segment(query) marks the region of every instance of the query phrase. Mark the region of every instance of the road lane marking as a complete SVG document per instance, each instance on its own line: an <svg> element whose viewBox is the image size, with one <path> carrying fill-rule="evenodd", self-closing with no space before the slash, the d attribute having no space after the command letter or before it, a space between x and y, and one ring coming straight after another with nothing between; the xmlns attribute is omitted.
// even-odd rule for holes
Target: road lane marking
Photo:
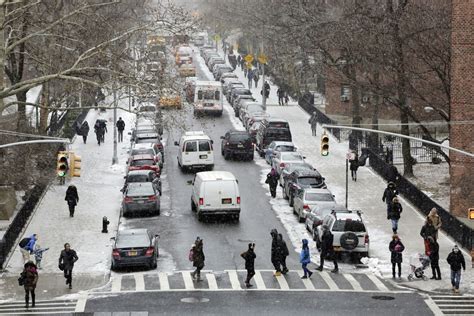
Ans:
<svg viewBox="0 0 474 316"><path fill-rule="evenodd" d="M346 280L350 283L354 290L362 291L363 289L360 284L352 275L348 274L342 274Z"/></svg>
<svg viewBox="0 0 474 316"><path fill-rule="evenodd" d="M121 290L121 286L122 276L120 275L116 275L112 280L112 287L111 291L114 292L120 292Z"/></svg>
<svg viewBox="0 0 474 316"><path fill-rule="evenodd" d="M134 274L136 289L137 291L141 291L145 290L145 287L144 278L143 274Z"/></svg>
<svg viewBox="0 0 474 316"><path fill-rule="evenodd" d="M217 282L214 274L210 273L207 273L206 276L208 283L209 289L212 290L218 290Z"/></svg>
<svg viewBox="0 0 474 316"><path fill-rule="evenodd" d="M283 290L289 290L289 286L286 280L284 275L279 275L281 276L275 276L280 286L280 289Z"/></svg>
<svg viewBox="0 0 474 316"><path fill-rule="evenodd" d="M182 271L182 275L184 282L186 291L187 290L194 290L194 285L193 280L191 276L190 271Z"/></svg>
<svg viewBox="0 0 474 316"><path fill-rule="evenodd" d="M227 271L232 287L232 289L237 290L241 289L240 283L238 277L237 271L235 270L229 270Z"/></svg>
<svg viewBox="0 0 474 316"><path fill-rule="evenodd" d="M380 291L388 292L389 290L383 283L383 282L374 275L372 274L366 274L366 275L375 285Z"/></svg>
<svg viewBox="0 0 474 316"><path fill-rule="evenodd" d="M319 272L322 278L326 283L328 286L330 290L338 290L338 288L337 284L333 281L328 273L324 271L320 271L322 272Z"/></svg>
<svg viewBox="0 0 474 316"><path fill-rule="evenodd" d="M313 284L309 278L307 279L301 279L301 280L305 286L307 290L314 290L315 288ZM299 277L301 278L304 274L302 271L297 271Z"/></svg>
<svg viewBox="0 0 474 316"><path fill-rule="evenodd" d="M258 290L265 290L266 288L264 281L260 272L261 271L255 271L255 276L253 278L255 281L256 286Z"/></svg>
<svg viewBox="0 0 474 316"><path fill-rule="evenodd" d="M159 272L158 274L160 286L161 291L162 290L170 290L169 281L168 282L168 277L167 273L163 272Z"/></svg>
<svg viewBox="0 0 474 316"><path fill-rule="evenodd" d="M78 300L75 309L75 313L82 313L84 312L87 301L87 294L83 295L81 295L81 296Z"/></svg>
<svg viewBox="0 0 474 316"><path fill-rule="evenodd" d="M434 316L441 316L445 314L441 311L441 310L436 304L429 296L428 298L424 300L424 301L431 311L433 312Z"/></svg>

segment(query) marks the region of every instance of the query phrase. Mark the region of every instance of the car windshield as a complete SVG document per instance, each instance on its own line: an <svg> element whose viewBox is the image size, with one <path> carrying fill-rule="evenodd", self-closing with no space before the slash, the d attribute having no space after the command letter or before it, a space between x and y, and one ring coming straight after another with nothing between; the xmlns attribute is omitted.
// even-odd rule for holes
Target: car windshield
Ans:
<svg viewBox="0 0 474 316"><path fill-rule="evenodd" d="M220 92L217 90L213 91L213 90L202 90L198 91L198 99L200 100L204 99L205 100L219 100L220 98Z"/></svg>
<svg viewBox="0 0 474 316"><path fill-rule="evenodd" d="M298 179L298 183L304 185L308 186L319 185L322 183L321 179L318 177L299 177Z"/></svg>
<svg viewBox="0 0 474 316"><path fill-rule="evenodd" d="M140 107L140 110L138 111L143 112L152 112L156 111L156 110L155 106L149 105L151 106L144 106Z"/></svg>
<svg viewBox="0 0 474 316"><path fill-rule="evenodd" d="M305 200L310 201L321 201L325 202L326 201L334 201L334 196L333 198L332 194L326 193L306 193L305 198Z"/></svg>
<svg viewBox="0 0 474 316"><path fill-rule="evenodd" d="M149 154L154 155L154 152L152 148L134 148L136 149L132 149L131 154L133 157L134 155Z"/></svg>
<svg viewBox="0 0 474 316"><path fill-rule="evenodd" d="M137 160L132 160L130 165L133 166L145 166L154 165L154 161L151 159L141 159Z"/></svg>
<svg viewBox="0 0 474 316"><path fill-rule="evenodd" d="M276 147L276 150L282 152L290 152L294 151L294 146L286 145L280 145Z"/></svg>
<svg viewBox="0 0 474 316"><path fill-rule="evenodd" d="M154 192L153 187L151 183L147 182L148 183L142 183L139 185L129 185L127 189L127 196L149 196L154 195Z"/></svg>
<svg viewBox="0 0 474 316"><path fill-rule="evenodd" d="M290 135L289 130L283 129L277 129L273 130L267 130L265 134L266 137L273 138L282 138L280 137L286 138L290 138ZM282 141L284 140L283 138ZM291 142L291 139L290 140Z"/></svg>
<svg viewBox="0 0 474 316"><path fill-rule="evenodd" d="M346 220L336 220L333 226L333 231L336 232L344 232L348 231L353 232L365 232L365 225L361 222L363 221L359 221L348 219L344 219Z"/></svg>
<svg viewBox="0 0 474 316"><path fill-rule="evenodd" d="M131 183L138 182L148 182L149 180L147 175L145 174L139 174L135 175L129 175L127 178L127 182Z"/></svg>
<svg viewBox="0 0 474 316"><path fill-rule="evenodd" d="M281 160L290 161L303 161L303 157L300 155L296 153L291 152L281 153Z"/></svg>
<svg viewBox="0 0 474 316"><path fill-rule="evenodd" d="M116 241L116 248L122 248L143 247L148 247L150 244L149 237L145 234L127 234L123 235L119 234Z"/></svg>
<svg viewBox="0 0 474 316"><path fill-rule="evenodd" d="M305 163L290 163L288 167L288 172L290 173L296 170L312 170L313 168L309 165Z"/></svg>
<svg viewBox="0 0 474 316"><path fill-rule="evenodd" d="M234 141L246 141L250 139L249 136L250 135L244 134L231 134L229 138L229 140Z"/></svg>

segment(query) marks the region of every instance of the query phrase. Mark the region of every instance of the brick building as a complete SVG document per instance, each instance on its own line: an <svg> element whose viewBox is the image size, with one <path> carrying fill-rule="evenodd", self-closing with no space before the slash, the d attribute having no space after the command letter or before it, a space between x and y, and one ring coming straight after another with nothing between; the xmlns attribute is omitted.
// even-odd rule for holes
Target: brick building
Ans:
<svg viewBox="0 0 474 316"><path fill-rule="evenodd" d="M451 47L451 94L450 113L452 121L474 121L474 0L452 0L452 24ZM450 199L451 211L454 215L462 217L467 217L467 209L474 206L474 158L459 154L454 152L450 152L451 165L450 170L451 183L450 192ZM472 125L450 125L450 146L474 153L474 130Z"/></svg>

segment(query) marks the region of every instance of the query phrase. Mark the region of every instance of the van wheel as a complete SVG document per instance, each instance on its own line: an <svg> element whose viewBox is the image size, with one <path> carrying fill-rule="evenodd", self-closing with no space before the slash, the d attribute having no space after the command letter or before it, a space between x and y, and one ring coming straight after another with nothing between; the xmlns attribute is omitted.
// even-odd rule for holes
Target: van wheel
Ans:
<svg viewBox="0 0 474 316"><path fill-rule="evenodd" d="M193 200L191 198L191 210L194 212L196 212L196 206Z"/></svg>
<svg viewBox="0 0 474 316"><path fill-rule="evenodd" d="M227 160L230 158L230 154L228 152L224 152L224 159Z"/></svg>
<svg viewBox="0 0 474 316"><path fill-rule="evenodd" d="M299 223L304 223L305 222L305 218L300 216L301 215L298 215Z"/></svg>
<svg viewBox="0 0 474 316"><path fill-rule="evenodd" d="M240 215L238 214L239 215L234 215L234 219L235 221L239 221Z"/></svg>
<svg viewBox="0 0 474 316"><path fill-rule="evenodd" d="M204 218L203 214L202 213L198 213L197 215L199 223L200 222L202 222Z"/></svg>
<svg viewBox="0 0 474 316"><path fill-rule="evenodd" d="M252 154L254 153L250 154L248 158L249 160L250 161L254 160L254 154Z"/></svg>
<svg viewBox="0 0 474 316"><path fill-rule="evenodd" d="M290 193L289 200L289 206L293 206L294 204L293 197Z"/></svg>

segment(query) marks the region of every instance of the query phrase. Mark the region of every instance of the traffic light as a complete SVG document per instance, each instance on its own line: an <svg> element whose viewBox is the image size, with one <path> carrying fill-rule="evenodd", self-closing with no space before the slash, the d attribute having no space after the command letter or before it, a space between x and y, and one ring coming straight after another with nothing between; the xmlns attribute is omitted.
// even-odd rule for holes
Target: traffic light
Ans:
<svg viewBox="0 0 474 316"><path fill-rule="evenodd" d="M323 156L327 156L329 153L329 136L325 133L323 133L321 137L321 155Z"/></svg>
<svg viewBox="0 0 474 316"><path fill-rule="evenodd" d="M73 177L80 177L81 165L81 157L77 155L75 155L72 151L71 153L71 161L70 176Z"/></svg>
<svg viewBox="0 0 474 316"><path fill-rule="evenodd" d="M62 177L66 176L67 172L69 168L68 163L68 159L69 153L66 151L60 151L57 156L57 169L56 169L58 177Z"/></svg>

